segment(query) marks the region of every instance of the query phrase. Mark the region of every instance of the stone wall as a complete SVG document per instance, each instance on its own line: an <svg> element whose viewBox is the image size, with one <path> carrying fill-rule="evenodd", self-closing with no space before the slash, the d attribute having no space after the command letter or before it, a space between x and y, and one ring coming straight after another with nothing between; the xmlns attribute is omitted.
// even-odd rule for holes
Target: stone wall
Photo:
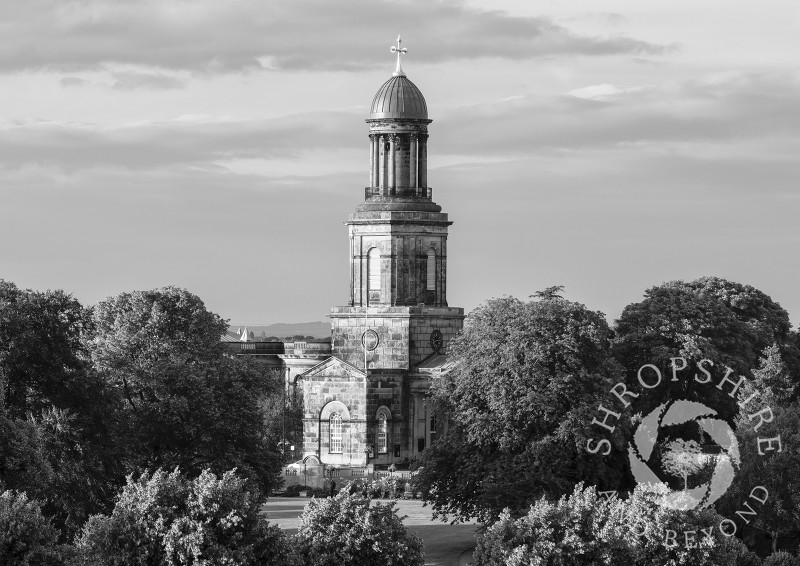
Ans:
<svg viewBox="0 0 800 566"><path fill-rule="evenodd" d="M367 402L367 388L366 377L355 375L331 375L337 373L343 374L334 367L321 369L317 375L307 375L303 382L304 414L304 455L318 455L324 464L353 465L365 461ZM342 413L342 453L330 453L329 424L329 414L334 411ZM334 406L337 401L340 405ZM336 361L331 362L335 366Z"/></svg>
<svg viewBox="0 0 800 566"><path fill-rule="evenodd" d="M364 368L364 348L361 337L368 328L378 333L379 343L375 350L366 354L370 370L392 369L397 370L408 370L411 366L420 362L434 353L430 341L431 334L436 328L442 333L443 341L442 352L446 352L447 343L460 331L463 324L463 309L443 307L369 307L366 319L364 307L335 307L331 312L333 338L332 349L333 355L359 368Z"/></svg>

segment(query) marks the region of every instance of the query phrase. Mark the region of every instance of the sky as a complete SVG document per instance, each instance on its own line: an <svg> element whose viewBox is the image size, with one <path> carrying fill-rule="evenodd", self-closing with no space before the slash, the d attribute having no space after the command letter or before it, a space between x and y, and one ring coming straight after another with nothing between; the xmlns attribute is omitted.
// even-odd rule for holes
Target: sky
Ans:
<svg viewBox="0 0 800 566"><path fill-rule="evenodd" d="M367 114L373 95L395 68L389 46L402 34L405 72L424 94L429 109L429 181L435 200L452 219L448 243L448 303L470 310L488 298L509 295L523 298L552 285L565 285L565 296L614 319L649 288L667 281L715 275L758 287L787 309L795 326L800 322L800 9L796 0L642 2L638 0L443 1L421 0L31 0L0 5L0 277L25 289L65 289L88 306L119 292L178 285L200 296L211 310L239 325L324 320L331 306L345 304L348 294L347 217L361 201L369 178Z"/></svg>

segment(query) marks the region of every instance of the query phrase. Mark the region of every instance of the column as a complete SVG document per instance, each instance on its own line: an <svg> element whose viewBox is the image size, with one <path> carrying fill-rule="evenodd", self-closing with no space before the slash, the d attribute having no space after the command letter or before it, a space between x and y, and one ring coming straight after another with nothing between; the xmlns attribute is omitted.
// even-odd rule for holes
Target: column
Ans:
<svg viewBox="0 0 800 566"><path fill-rule="evenodd" d="M374 150L374 160L372 166L374 170L375 180L375 187L378 187L380 183L380 138L377 134L373 136Z"/></svg>
<svg viewBox="0 0 800 566"><path fill-rule="evenodd" d="M409 150L410 154L409 161L410 170L409 179L409 187L414 188L418 187L417 180L417 172L418 168L417 163L417 135L411 133L410 137Z"/></svg>
<svg viewBox="0 0 800 566"><path fill-rule="evenodd" d="M380 136L378 139L379 180L379 187L382 189L381 194L385 194L386 184L386 163L385 140L385 136Z"/></svg>
<svg viewBox="0 0 800 566"><path fill-rule="evenodd" d="M356 262L355 253L354 237L351 232L350 239L350 293L349 306L355 306L356 302L355 291L356 286L355 269Z"/></svg>
<svg viewBox="0 0 800 566"><path fill-rule="evenodd" d="M370 176L369 187L374 187L376 179L375 152L375 140L373 136L369 136L370 146L370 159L369 163L370 171Z"/></svg>
<svg viewBox="0 0 800 566"><path fill-rule="evenodd" d="M394 194L396 185L396 135L392 134L389 137L389 171L388 180L389 194Z"/></svg>
<svg viewBox="0 0 800 566"><path fill-rule="evenodd" d="M396 164L395 179L395 185L396 189L395 194L401 194L403 190L408 188L409 173L407 136L401 134L396 136L395 141L395 160Z"/></svg>
<svg viewBox="0 0 800 566"><path fill-rule="evenodd" d="M423 188L427 187L427 136L421 136L419 147L419 161L418 176L419 186Z"/></svg>

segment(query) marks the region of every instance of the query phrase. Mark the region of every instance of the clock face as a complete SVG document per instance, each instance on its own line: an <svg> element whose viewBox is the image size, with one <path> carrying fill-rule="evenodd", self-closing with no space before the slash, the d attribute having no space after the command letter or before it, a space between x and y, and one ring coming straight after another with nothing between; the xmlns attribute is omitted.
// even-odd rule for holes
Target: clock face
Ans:
<svg viewBox="0 0 800 566"><path fill-rule="evenodd" d="M434 352L438 354L441 353L443 343L443 339L442 334L439 329L435 329L431 334L430 339L430 345Z"/></svg>
<svg viewBox="0 0 800 566"><path fill-rule="evenodd" d="M362 343L367 351L374 351L377 347L379 343L379 336L374 330L370 329L363 333L362 338Z"/></svg>

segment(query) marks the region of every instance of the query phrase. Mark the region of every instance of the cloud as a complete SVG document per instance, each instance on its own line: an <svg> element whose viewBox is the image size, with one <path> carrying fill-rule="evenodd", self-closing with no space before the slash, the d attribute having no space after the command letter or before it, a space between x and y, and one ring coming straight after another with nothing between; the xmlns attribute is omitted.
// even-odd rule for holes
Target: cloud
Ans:
<svg viewBox="0 0 800 566"><path fill-rule="evenodd" d="M71 87L78 87L83 86L90 83L90 81L76 77L69 76L71 77L66 77L62 78L59 82L61 86L66 88Z"/></svg>
<svg viewBox="0 0 800 566"><path fill-rule="evenodd" d="M133 170L168 167L174 165L191 165L208 168L216 167L219 163L239 159L299 159L304 152L323 147L330 151L341 144L345 147L363 145L362 132L348 127L362 117L341 112L319 112L262 120L242 120L218 119L201 116L185 116L172 121L135 123L114 127L72 122L22 121L0 123L0 168L17 168L31 164L71 171L101 167L120 167ZM341 131L352 130L352 141Z"/></svg>
<svg viewBox="0 0 800 566"><path fill-rule="evenodd" d="M757 144L754 151L775 151L777 156L787 153L764 140L784 140L787 148L800 143L800 81L795 74L777 73L728 73L680 82L627 87L605 84L582 87L560 96L531 95L449 110L431 127L434 143L457 155L512 156L538 151L579 150L583 148L616 148L624 152L645 146L666 151L700 147L712 152L727 148L734 144L750 150L748 144Z"/></svg>
<svg viewBox="0 0 800 566"><path fill-rule="evenodd" d="M112 75L115 81L111 88L118 90L137 90L141 89L162 90L179 89L184 88L185 85L183 81L175 77L159 73L129 72L114 72Z"/></svg>
<svg viewBox="0 0 800 566"><path fill-rule="evenodd" d="M470 8L455 0L412 0L402 1L350 0L342 3L325 0L276 0L271 2L200 0L145 0L137 3L126 0L32 0L0 7L0 23L5 31L0 38L0 67L1 71L98 69L123 64L206 73L240 71L264 68L307 70L357 70L386 64L388 47L397 31L406 31L415 60L427 62L484 57L523 59L538 57L584 55L660 55L673 48L623 36L603 37L579 35L545 17L517 17L501 11Z"/></svg>
<svg viewBox="0 0 800 566"><path fill-rule="evenodd" d="M567 22L576 21L587 21L596 22L611 27L615 27L623 25L627 23L627 19L623 14L612 12L587 12L580 15L562 19L561 21Z"/></svg>
<svg viewBox="0 0 800 566"><path fill-rule="evenodd" d="M599 85L592 85L573 90L568 92L569 95L590 100L603 100L628 92L635 92L641 89L643 87L636 87L632 89L623 89L611 84L601 84Z"/></svg>
<svg viewBox="0 0 800 566"><path fill-rule="evenodd" d="M583 86L558 96L520 95L477 105L451 108L432 114L435 121L431 128L431 164L436 165L477 160L492 161L517 159L525 155L594 150L629 152L681 152L715 158L722 153L739 156L768 155L775 159L792 158L800 143L800 81L795 75L775 73L726 73L678 83L625 86L606 84ZM253 173L289 170L301 175L320 175L332 171L360 171L365 157L363 119L360 108L349 111L312 112L269 119L238 119L193 115L168 121L125 124L113 127L73 122L21 121L0 123L0 168L17 168L30 164L59 168L65 172L102 167L119 167L137 171L181 165L210 169L226 167L235 171Z"/></svg>

